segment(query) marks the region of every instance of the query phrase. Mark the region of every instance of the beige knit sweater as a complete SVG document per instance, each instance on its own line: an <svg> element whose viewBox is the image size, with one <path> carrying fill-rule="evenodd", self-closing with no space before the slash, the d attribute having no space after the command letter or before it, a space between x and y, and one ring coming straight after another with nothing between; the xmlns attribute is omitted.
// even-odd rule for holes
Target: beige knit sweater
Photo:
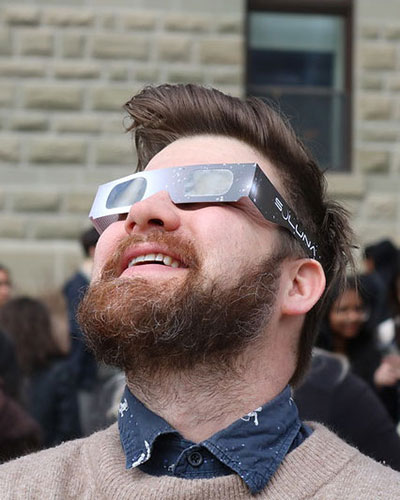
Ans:
<svg viewBox="0 0 400 500"><path fill-rule="evenodd" d="M400 499L400 474L366 457L345 443L321 425L312 424L315 432L287 456L264 490L256 496L252 496L246 486L236 474L214 479L189 480L167 477L155 477L147 475L138 469L125 470L125 459L120 443L116 424L85 439L78 440L7 463L0 467L0 498L16 500L79 499L110 499L115 500L134 499L169 500L214 499L285 499L358 500L362 499L381 500Z"/></svg>

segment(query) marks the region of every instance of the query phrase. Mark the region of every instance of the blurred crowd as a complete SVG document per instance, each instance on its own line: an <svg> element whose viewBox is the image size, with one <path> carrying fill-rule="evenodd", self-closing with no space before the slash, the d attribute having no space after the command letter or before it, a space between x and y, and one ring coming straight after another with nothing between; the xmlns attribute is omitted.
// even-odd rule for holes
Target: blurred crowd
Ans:
<svg viewBox="0 0 400 500"><path fill-rule="evenodd" d="M364 248L364 271L361 275L348 277L345 289L331 289L330 301L322 321L311 368L303 384L294 394L302 418L320 421L332 428L343 438L368 455L400 471L400 441L398 435L400 415L400 250L388 239Z"/></svg>
<svg viewBox="0 0 400 500"><path fill-rule="evenodd" d="M115 420L115 415L109 411L117 405L114 400L115 394L123 384L124 378L119 371L111 367L98 365L92 353L86 348L82 333L76 319L78 305L89 284L94 252L99 235L95 229L89 229L80 236L84 257L78 270L64 285L58 295L62 297L61 314L59 300L53 296L37 298L17 295L13 290L11 272L4 266L0 264L0 463L37 450L55 446L65 441L85 436L107 426Z"/></svg>
<svg viewBox="0 0 400 500"><path fill-rule="evenodd" d="M78 305L89 284L93 257L98 235L93 228L82 233L81 242L84 255L80 268L64 285L61 291L65 307L66 336L61 334L64 324L49 297L37 298L17 295L13 290L11 272L0 264L0 463L30 452L57 445L64 441L88 435L115 422L124 383L124 375L115 368L99 364L85 346L83 335L76 319ZM323 317L309 372L299 387L294 388L294 397L302 419L322 422L364 453L400 471L400 251L391 241L385 240L366 247L364 253L364 273L357 276L349 276L345 289L331 289L330 303Z"/></svg>

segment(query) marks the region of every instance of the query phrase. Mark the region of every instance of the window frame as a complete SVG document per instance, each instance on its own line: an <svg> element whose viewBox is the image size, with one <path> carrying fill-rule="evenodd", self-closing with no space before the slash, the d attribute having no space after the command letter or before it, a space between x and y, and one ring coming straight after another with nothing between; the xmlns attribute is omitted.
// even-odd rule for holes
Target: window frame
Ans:
<svg viewBox="0 0 400 500"><path fill-rule="evenodd" d="M342 17L344 21L346 41L345 39L344 92L347 102L344 114L344 118L346 124L345 147L343 152L344 164L340 169L334 170L327 169L332 173L348 173L352 172L353 122L353 100L352 96L353 78L353 26L354 0L246 0L246 1L245 38L246 42L245 59L245 90L246 96L250 96L249 87L248 76L250 72L249 51L249 38L250 12L265 12L303 14L324 14L337 15Z"/></svg>

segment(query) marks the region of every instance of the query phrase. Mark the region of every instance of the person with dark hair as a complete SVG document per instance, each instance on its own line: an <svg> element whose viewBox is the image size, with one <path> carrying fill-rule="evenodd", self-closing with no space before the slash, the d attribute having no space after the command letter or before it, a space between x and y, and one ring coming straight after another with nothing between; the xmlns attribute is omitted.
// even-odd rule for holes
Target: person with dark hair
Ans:
<svg viewBox="0 0 400 500"><path fill-rule="evenodd" d="M19 395L19 372L13 343L4 333L0 331L0 463L16 458L37 450L41 448L41 431L39 426L20 405L17 399Z"/></svg>
<svg viewBox="0 0 400 500"><path fill-rule="evenodd" d="M18 400L21 395L21 373L18 362L13 341L6 336L4 332L0 329L0 364L1 370L0 374L5 392L12 397Z"/></svg>
<svg viewBox="0 0 400 500"><path fill-rule="evenodd" d="M74 497L207 499L262 498L363 498L363 493L392 500L400 496L400 474L363 455L319 424L301 422L288 384L297 384L307 369L319 321L333 280L343 279L351 256L352 234L344 208L327 198L324 175L286 122L264 102L253 98L242 100L213 89L190 84L147 87L124 106L131 117L138 157L138 172L100 186L89 216L101 235L96 247L92 281L80 305L79 321L89 343L99 359L124 369L127 382L118 411L118 423L85 439L0 467L0 485L6 497L16 496L15 479L24 477L17 494L21 497L57 494L61 497Z"/></svg>
<svg viewBox="0 0 400 500"><path fill-rule="evenodd" d="M10 274L9 270L4 266L4 265L0 264L0 307L6 303L11 297L12 286Z"/></svg>
<svg viewBox="0 0 400 500"><path fill-rule="evenodd" d="M392 348L395 352L400 352L400 250L397 256L397 260L395 270L391 281L389 287L389 307L392 324L393 335Z"/></svg>
<svg viewBox="0 0 400 500"><path fill-rule="evenodd" d="M70 351L68 357L76 384L79 398L80 421L83 435L89 435L93 429L93 397L98 376L98 367L93 353L86 347L83 335L76 318L78 306L88 287L90 282L94 254L96 245L100 234L93 227L86 230L81 234L80 241L83 252L85 257L78 270L65 284L62 291L67 305L70 339Z"/></svg>
<svg viewBox="0 0 400 500"><path fill-rule="evenodd" d="M95 228L91 227L83 232L80 237L80 241L85 257L91 259L91 261L82 263L87 275L90 277L91 271L91 263L93 259L96 245L99 238L99 234Z"/></svg>
<svg viewBox="0 0 400 500"><path fill-rule="evenodd" d="M400 356L393 354L384 356L378 347L373 330L369 329L367 321L369 313L366 301L363 296L364 284L364 276L359 278L353 277L348 278L344 289L338 290L332 295L332 299L323 322L320 335L317 342L319 346L332 352L346 356L349 360L352 371L366 381L375 391L385 405L395 423L398 424L399 416L397 389L397 384L400 379Z"/></svg>
<svg viewBox="0 0 400 500"><path fill-rule="evenodd" d="M18 297L7 302L0 311L0 325L7 335L14 341L18 363L22 374L23 393L22 398L28 411L41 427L43 434L43 446L48 447L53 446L70 439L80 436L76 389L68 363L61 354L52 334L49 312L43 303L38 300L28 297Z"/></svg>
<svg viewBox="0 0 400 500"><path fill-rule="evenodd" d="M374 271L378 273L386 289L387 290L392 279L397 266L398 250L394 244L389 240L380 240L382 241L366 246L364 251L367 269L370 273Z"/></svg>
<svg viewBox="0 0 400 500"><path fill-rule="evenodd" d="M364 254L364 262L367 274L364 279L367 294L364 293L364 298L370 302L371 308L370 318L368 321L369 326L376 329L378 341L383 349L388 348L394 339L394 328L391 316L391 309L390 305L391 295L391 285L397 270L398 250L396 246L389 240L385 239L369 245L365 247Z"/></svg>
<svg viewBox="0 0 400 500"><path fill-rule="evenodd" d="M400 472L400 439L393 421L384 406L370 386L358 376L351 372L348 360L344 356L331 353L315 347L310 369L304 379L294 393L294 399L299 410L300 417L305 420L321 422L363 453L383 463L390 465L394 469Z"/></svg>

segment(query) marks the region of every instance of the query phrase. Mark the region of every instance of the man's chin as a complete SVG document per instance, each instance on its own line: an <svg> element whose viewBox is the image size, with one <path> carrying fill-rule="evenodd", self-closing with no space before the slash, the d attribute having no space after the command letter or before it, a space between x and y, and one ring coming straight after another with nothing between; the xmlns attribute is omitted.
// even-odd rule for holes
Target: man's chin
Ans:
<svg viewBox="0 0 400 500"><path fill-rule="evenodd" d="M169 363L169 358L175 354L168 347L176 333L176 315L179 311L182 298L189 295L187 291L190 286L185 285L185 281L176 276L165 279L155 277L150 273L137 273L107 280L100 279L92 283L80 305L78 318L84 332L87 344L99 360L126 370L141 368L156 363Z"/></svg>
<svg viewBox="0 0 400 500"><path fill-rule="evenodd" d="M280 261L271 257L257 269L243 269L238 278L240 285L225 287L219 279L214 281L204 278L199 271L187 273L187 278L156 281L139 276L134 279L129 277L99 280L91 285L80 306L79 320L89 345L99 360L115 365L126 371L133 371L145 369L186 370L200 364L229 362L237 358L264 330L271 312L279 283Z"/></svg>

